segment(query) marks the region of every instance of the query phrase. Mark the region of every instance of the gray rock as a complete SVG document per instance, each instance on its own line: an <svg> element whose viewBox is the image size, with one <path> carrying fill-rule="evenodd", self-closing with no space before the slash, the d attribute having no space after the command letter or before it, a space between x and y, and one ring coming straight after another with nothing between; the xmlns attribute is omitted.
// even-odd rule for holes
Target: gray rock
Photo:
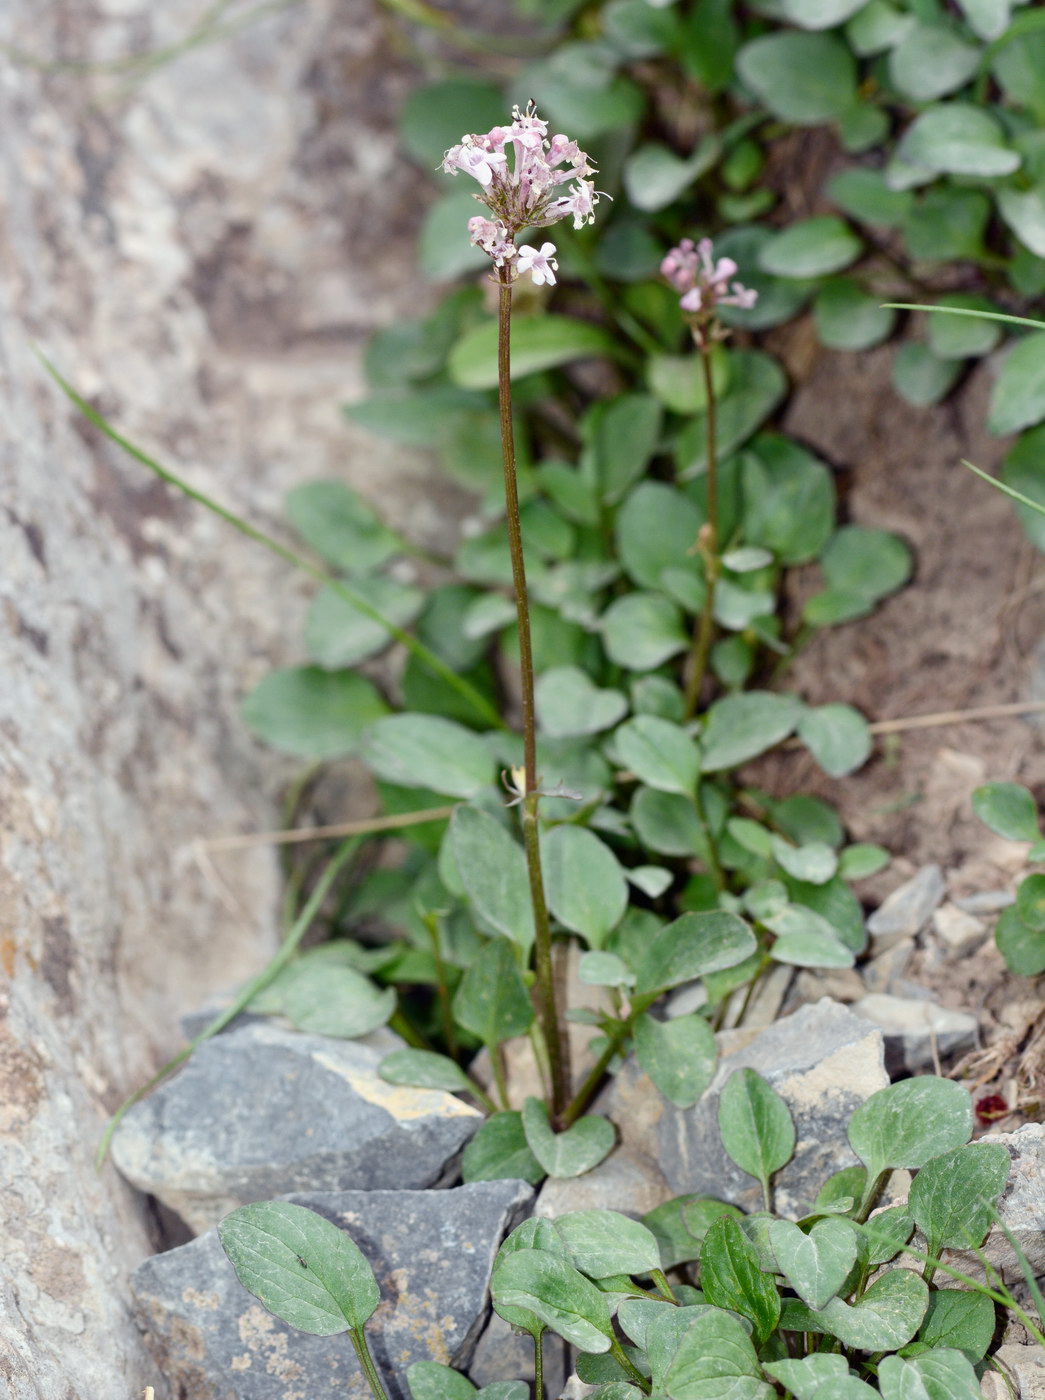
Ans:
<svg viewBox="0 0 1045 1400"><path fill-rule="evenodd" d="M594 1168L580 1177L568 1178L549 1178L540 1190L534 1214L553 1219L572 1210L610 1209L634 1216L641 1216L672 1197L673 1193L660 1168L650 1157L630 1146L621 1145Z"/></svg>
<svg viewBox="0 0 1045 1400"><path fill-rule="evenodd" d="M348 1230L375 1270L383 1300L366 1330L370 1348L395 1400L406 1397L405 1369L419 1359L466 1366L486 1316L489 1275L500 1240L527 1213L533 1190L519 1180L470 1184L446 1192L404 1191L313 1192L288 1195L286 1199L311 1208ZM138 1319L157 1364L170 1381L173 1393L199 1400L327 1400L373 1400L346 1335L313 1338L278 1321L240 1284L214 1230L187 1245L149 1259L135 1271L133 1283Z"/></svg>
<svg viewBox="0 0 1045 1400"><path fill-rule="evenodd" d="M198 1233L209 1228L235 1206L299 1190L372 1189L416 1189L440 1184L482 1119L478 1111L445 1092L389 1085L376 1074L384 1052L360 1043L298 1033L260 1022L204 1042L181 1072L128 1114L113 1140L113 1161L137 1188L155 1195Z"/></svg>
<svg viewBox="0 0 1045 1400"><path fill-rule="evenodd" d="M979 1141L1000 1143L1008 1150L1012 1162L1008 1184L997 1206L1000 1219L1016 1239L1036 1278L1045 1275L1045 1127L1040 1124L1025 1124L1014 1132L984 1135ZM1011 1245L1000 1225L991 1228L982 1252L1010 1286L1023 1284L1023 1275ZM976 1256L970 1252L945 1252L946 1263L982 1280L983 1271Z"/></svg>
<svg viewBox="0 0 1045 1400"><path fill-rule="evenodd" d="M987 934L987 927L981 919L954 903L946 903L937 909L933 917L933 928L938 938L945 948L954 953L961 953L970 951L981 943Z"/></svg>
<svg viewBox="0 0 1045 1400"><path fill-rule="evenodd" d="M1000 1372L989 1371L984 1375L981 1385L984 1400L1026 1400L1045 1400L1045 1351L1040 1345L1007 1342L991 1355L993 1363L1000 1368Z"/></svg>
<svg viewBox="0 0 1045 1400"><path fill-rule="evenodd" d="M954 902L960 909L973 915L998 913L1015 903L1015 896L1011 891L998 890L979 892L969 896L956 898Z"/></svg>
<svg viewBox="0 0 1045 1400"><path fill-rule="evenodd" d="M586 1400L596 1394L596 1386L584 1384L575 1374L570 1376L560 1395L559 1400Z"/></svg>
<svg viewBox="0 0 1045 1400"><path fill-rule="evenodd" d="M925 926L945 895L946 887L941 869L938 865L927 865L918 870L915 875L892 892L869 919L867 925L874 953L882 952L904 938L913 937Z"/></svg>
<svg viewBox="0 0 1045 1400"><path fill-rule="evenodd" d="M749 1031L731 1032L718 1037L722 1057L712 1085L694 1109L680 1110L665 1102L633 1061L627 1063L600 1099L599 1109L615 1120L624 1146L653 1154L673 1194L703 1192L751 1209L761 1207L761 1192L754 1180L734 1165L721 1147L718 1125L718 1105L722 1087L735 1069L748 1066L760 1072L786 1100L796 1122L797 1142L794 1158L775 1178L775 1201L780 1214L799 1215L809 1206L826 1176L856 1161L847 1144L846 1130L850 1114L871 1095L888 1084L881 1031L826 997L752 1036Z"/></svg>
<svg viewBox="0 0 1045 1400"><path fill-rule="evenodd" d="M534 1377L534 1344L529 1334L515 1331L496 1313L491 1311L489 1319L477 1343L468 1371L468 1376L476 1386L481 1387L501 1381L522 1380L532 1384ZM557 1396L565 1384L567 1373L567 1349L565 1341L549 1329L543 1337L543 1371L546 1393Z"/></svg>
<svg viewBox="0 0 1045 1400"><path fill-rule="evenodd" d="M904 938L892 944L866 962L861 969L866 991L873 993L895 993L914 952L915 946L913 938Z"/></svg>
<svg viewBox="0 0 1045 1400"><path fill-rule="evenodd" d="M841 1003L850 1003L863 997L867 989L858 971L854 967L833 969L810 969L800 971L796 981L796 991L800 1004L815 1002L826 996Z"/></svg>
<svg viewBox="0 0 1045 1400"><path fill-rule="evenodd" d="M853 1013L879 1027L884 1037L887 1069L894 1075L904 1070L913 1073L934 1067L934 1041L937 1055L942 1058L954 1057L975 1048L978 1036L978 1022L974 1015L944 1007L928 999L873 993L852 1004Z"/></svg>

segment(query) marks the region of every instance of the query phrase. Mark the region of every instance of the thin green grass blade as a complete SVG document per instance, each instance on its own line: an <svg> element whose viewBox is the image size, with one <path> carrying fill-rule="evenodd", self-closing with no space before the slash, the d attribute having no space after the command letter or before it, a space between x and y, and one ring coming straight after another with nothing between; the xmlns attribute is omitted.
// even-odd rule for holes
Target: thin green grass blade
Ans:
<svg viewBox="0 0 1045 1400"><path fill-rule="evenodd" d="M231 1005L223 1011L181 1051L158 1070L156 1074L130 1096L110 1118L97 1149L96 1169L100 1170L104 1164L114 1132L128 1111L146 1096L173 1071L187 1061L203 1042L219 1033L248 1005L255 995L267 986L290 960L319 911L337 876L362 843L363 837L357 836L344 841L332 857L304 907L275 954L266 966L243 987Z"/></svg>
<svg viewBox="0 0 1045 1400"><path fill-rule="evenodd" d="M1037 1280L1026 1256L1011 1230L1002 1218L995 1206L991 1210L994 1221L1003 1232L1016 1258L1038 1315L1039 1322L1045 1327L1045 1300ZM1039 1332L1037 1340L1041 1343L1042 1338Z"/></svg>
<svg viewBox="0 0 1045 1400"><path fill-rule="evenodd" d="M379 625L395 640L405 647L432 672L462 695L486 722L497 728L505 728L505 722L488 700L414 636L389 620L349 586L240 517L163 466L120 434L67 382L42 351L37 348L37 354L46 370L69 399L89 421L114 443L158 477L291 565L328 587L353 607Z"/></svg>
<svg viewBox="0 0 1045 1400"><path fill-rule="evenodd" d="M1045 329L1045 322L1016 316L1010 314L972 309L922 304L892 303L881 304L884 309L904 309L972 317L997 321L1021 326Z"/></svg>
<svg viewBox="0 0 1045 1400"><path fill-rule="evenodd" d="M966 460L962 458L962 464L999 491L1036 512L1045 515L1045 506L1031 499L1022 493L993 477Z"/></svg>

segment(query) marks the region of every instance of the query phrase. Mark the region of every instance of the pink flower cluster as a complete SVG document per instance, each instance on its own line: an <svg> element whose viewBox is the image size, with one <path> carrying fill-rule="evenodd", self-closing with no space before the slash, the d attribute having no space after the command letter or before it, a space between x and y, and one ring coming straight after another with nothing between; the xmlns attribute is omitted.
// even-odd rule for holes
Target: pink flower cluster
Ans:
<svg viewBox="0 0 1045 1400"><path fill-rule="evenodd" d="M680 306L685 312L710 316L717 305L730 305L750 310L757 302L757 292L745 288L738 282L730 282L737 272L737 264L726 256L715 261L711 240L705 238L695 245L691 239L684 239L666 255L661 264L661 273L681 293Z"/></svg>
<svg viewBox="0 0 1045 1400"><path fill-rule="evenodd" d="M472 176L482 189L475 197L491 211L492 219L477 215L469 221L470 240L489 254L496 267L508 270L509 281L521 272L530 272L536 283L555 283L554 245L546 242L538 249L514 246L517 233L525 227L543 228L572 215L575 229L593 221L599 196L588 176L596 173L586 154L564 135L547 136L547 123L541 119L531 102L523 113L516 106L510 127L495 127L487 133L467 135L445 154L442 169L450 175L462 171ZM572 181L567 193L558 190Z"/></svg>

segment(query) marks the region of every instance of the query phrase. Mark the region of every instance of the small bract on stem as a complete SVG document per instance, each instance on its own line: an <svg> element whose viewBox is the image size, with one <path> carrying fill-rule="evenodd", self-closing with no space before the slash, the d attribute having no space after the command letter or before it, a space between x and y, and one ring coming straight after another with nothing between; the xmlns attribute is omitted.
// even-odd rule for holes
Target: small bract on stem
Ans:
<svg viewBox="0 0 1045 1400"><path fill-rule="evenodd" d="M512 770L513 787L520 810L535 931L535 967L538 1009L551 1075L551 1119L559 1123L570 1099L571 1076L563 1015L563 997L553 967L551 933L540 854L539 807L541 784L537 761L533 653L517 480L511 383L510 336L513 285L521 274L529 274L536 285L555 285L557 266L553 242L517 247L516 238L526 228L542 229L571 215L576 229L592 221L599 196L589 178L595 171L586 154L564 134L548 138L547 126L530 103L525 110L514 109L511 126L496 126L487 133L467 135L446 153L442 168L449 174L468 173L481 187L476 197L494 217L474 216L468 224L471 241L490 257L499 293L498 386L506 513L519 638L524 758L521 770Z"/></svg>
<svg viewBox="0 0 1045 1400"><path fill-rule="evenodd" d="M719 306L726 305L749 309L757 302L757 293L732 280L738 267L730 257L715 259L711 239L704 238L697 244L685 238L666 255L661 265L662 275L681 293L680 306L686 315L700 360L705 395L707 518L694 545L704 564L706 587L704 601L694 631L686 677L684 701L686 718L691 718L696 711L713 639L715 592L722 567L718 523L717 419L712 357L714 346L729 334L716 313Z"/></svg>

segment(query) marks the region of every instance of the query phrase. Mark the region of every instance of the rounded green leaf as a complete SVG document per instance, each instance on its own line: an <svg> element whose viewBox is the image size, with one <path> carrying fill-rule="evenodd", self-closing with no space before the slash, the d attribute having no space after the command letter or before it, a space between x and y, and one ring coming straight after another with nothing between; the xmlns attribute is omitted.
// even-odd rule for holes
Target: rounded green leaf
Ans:
<svg viewBox="0 0 1045 1400"><path fill-rule="evenodd" d="M982 1294L955 1288L946 1288L932 1292L929 1307L918 1334L918 1342L930 1347L956 1348L977 1361L984 1356L992 1340L996 1322L993 1300Z"/></svg>
<svg viewBox="0 0 1045 1400"><path fill-rule="evenodd" d="M898 148L898 156L908 164L932 172L970 176L991 177L1012 173L1022 164L1019 154L1006 145L1003 128L987 111L967 103L951 102L930 107L918 116L904 134Z"/></svg>
<svg viewBox="0 0 1045 1400"><path fill-rule="evenodd" d="M279 751L306 759L329 759L348 756L357 750L364 729L388 712L388 706L368 679L347 671L328 671L318 667L299 667L271 672L263 678L243 700L241 710L245 723L261 739Z"/></svg>
<svg viewBox="0 0 1045 1400"><path fill-rule="evenodd" d="M838 857L831 847L822 842L813 842L799 847L774 834L770 842L773 857L782 870L795 879L822 886L835 876L838 865Z"/></svg>
<svg viewBox="0 0 1045 1400"><path fill-rule="evenodd" d="M246 1204L225 1217L218 1226L219 1239L241 1282L274 1315L299 1330L321 1337L362 1328L377 1308L381 1296L371 1267L349 1234L314 1211L285 1201Z"/></svg>
<svg viewBox="0 0 1045 1400"><path fill-rule="evenodd" d="M647 367L647 375L651 393L666 407L674 412L686 415L706 411L707 405L706 385L700 358L696 353L681 355L658 353L650 356ZM720 399L728 390L731 376L731 360L724 351L718 349L711 353L712 383L716 399Z"/></svg>
<svg viewBox="0 0 1045 1400"><path fill-rule="evenodd" d="M816 1222L807 1233L788 1220L774 1220L769 1227L770 1242L780 1269L803 1301L814 1310L822 1309L842 1288L857 1257L859 1238L856 1228L851 1222L836 1216L829 1216Z"/></svg>
<svg viewBox="0 0 1045 1400"><path fill-rule="evenodd" d="M927 328L930 349L941 359L961 359L986 355L995 348L1002 336L1002 327L994 321L973 317L948 314L929 314ZM994 305L985 298L967 294L957 293L939 298L935 304L939 308L951 307L956 309L994 311Z"/></svg>
<svg viewBox="0 0 1045 1400"><path fill-rule="evenodd" d="M678 1108L688 1108L695 1104L710 1083L716 1066L716 1046L713 1032L704 1017L698 1014L684 1015L661 1022L644 1012L634 1023L635 1054L640 1067L646 1073L663 1096Z"/></svg>
<svg viewBox="0 0 1045 1400"><path fill-rule="evenodd" d="M889 189L882 171L858 166L841 171L828 182L826 192L829 198L849 216L863 223L879 227L893 227L900 223L911 207L913 195L908 191ZM870 9L884 0L871 0Z"/></svg>
<svg viewBox="0 0 1045 1400"><path fill-rule="evenodd" d="M359 494L340 481L325 480L307 483L289 492L286 503L288 516L296 531L312 549L336 569L348 573L364 573L378 567L402 548L400 538L385 525Z"/></svg>
<svg viewBox="0 0 1045 1400"><path fill-rule="evenodd" d="M497 938L490 941L474 959L464 974L453 997L452 1008L455 1021L487 1046L495 1046L506 1040L526 1033L534 1019L533 1006L519 970L517 958L507 940Z"/></svg>
<svg viewBox="0 0 1045 1400"><path fill-rule="evenodd" d="M892 379L894 388L907 402L917 407L925 407L941 401L953 386L961 372L963 362L951 359L941 359L929 347L916 342L907 342L899 347L893 360Z"/></svg>
<svg viewBox="0 0 1045 1400"><path fill-rule="evenodd" d="M767 692L752 691L742 695L728 696L714 703L707 712L705 729L702 738L702 764L704 772L711 773L735 767L772 748L793 732L803 713L802 703L795 697Z"/></svg>
<svg viewBox="0 0 1045 1400"><path fill-rule="evenodd" d="M774 959L779 962L801 967L852 967L855 962L855 953L842 934L828 919L803 904L791 904L783 909L766 916L763 921L777 936L771 951Z"/></svg>
<svg viewBox="0 0 1045 1400"><path fill-rule="evenodd" d="M755 1070L743 1068L734 1071L722 1089L718 1115L723 1148L737 1166L764 1184L791 1159L796 1141L794 1124L786 1102Z"/></svg>
<svg viewBox="0 0 1045 1400"><path fill-rule="evenodd" d="M857 843L842 850L839 860L839 873L844 879L852 881L864 879L879 872L889 864L891 857L888 851L876 845L864 843Z"/></svg>
<svg viewBox="0 0 1045 1400"><path fill-rule="evenodd" d="M636 208L646 212L658 211L672 203L715 163L721 151L721 142L713 138L701 142L688 158L682 158L661 142L650 142L641 146L628 157L623 170L624 186L631 204Z"/></svg>
<svg viewBox="0 0 1045 1400"><path fill-rule="evenodd" d="M289 968L279 984L279 1012L287 1017L297 1029L316 1034L349 1039L366 1035L386 1024L397 1009L395 988L381 989L359 972L347 966L334 966L310 959L302 959Z"/></svg>
<svg viewBox="0 0 1045 1400"><path fill-rule="evenodd" d="M812 30L832 29L843 23L863 8L867 0L781 0L782 16L803 29Z"/></svg>
<svg viewBox="0 0 1045 1400"><path fill-rule="evenodd" d="M883 1357L879 1370L879 1386L883 1400L980 1400L982 1393L976 1372L967 1357L960 1351L949 1348L941 1348L909 1359L896 1356Z"/></svg>
<svg viewBox="0 0 1045 1400"><path fill-rule="evenodd" d="M834 1298L817 1315L828 1331L846 1346L865 1351L893 1351L909 1342L918 1330L928 1306L929 1290L922 1277L907 1269L893 1269L882 1275L870 1286L856 1305L851 1306L839 1298Z"/></svg>
<svg viewBox="0 0 1045 1400"><path fill-rule="evenodd" d="M418 258L421 270L426 277L436 282L447 281L489 266L489 259L482 249L471 243L468 231L468 220L475 215L477 204L467 189L460 186L443 195L429 206L423 220L418 248Z"/></svg>
<svg viewBox="0 0 1045 1400"><path fill-rule="evenodd" d="M400 132L404 146L410 155L428 172L440 164L447 149L461 141L463 134L484 132L506 119L505 100L500 88L492 84L459 78L420 85L406 98L400 122Z"/></svg>
<svg viewBox="0 0 1045 1400"><path fill-rule="evenodd" d="M1026 877L1018 887L1016 905L1017 913L1025 926L1036 932L1045 932L1045 874L1033 874Z"/></svg>
<svg viewBox="0 0 1045 1400"><path fill-rule="evenodd" d="M1025 534L1039 550L1045 552L1045 424L1022 435L1003 460L1001 477L1004 484L1023 495L1031 504L1017 503L1015 509Z"/></svg>
<svg viewBox="0 0 1045 1400"><path fill-rule="evenodd" d="M511 373L513 378L519 378L581 359L603 356L615 357L619 352L617 342L604 330L593 323L559 315L518 317L513 320L511 346ZM483 321L464 335L451 352L449 366L453 381L466 389L489 389L497 386L497 321Z"/></svg>
<svg viewBox="0 0 1045 1400"><path fill-rule="evenodd" d="M642 1224L613 1210L592 1209L570 1212L560 1216L553 1223L574 1266L589 1277L596 1280L618 1275L640 1276L660 1267L660 1255L656 1237Z"/></svg>
<svg viewBox="0 0 1045 1400"><path fill-rule="evenodd" d="M536 1185L547 1175L528 1146L520 1112L510 1111L493 1115L483 1123L467 1145L462 1158L462 1178L467 1183L486 1180L520 1179Z"/></svg>
<svg viewBox="0 0 1045 1400"><path fill-rule="evenodd" d="M411 1400L471 1400L478 1395L477 1388L464 1375L441 1363L428 1361L412 1363L407 1369L407 1379L410 1391Z"/></svg>
<svg viewBox="0 0 1045 1400"><path fill-rule="evenodd" d="M847 47L833 35L778 32L752 40L741 49L737 58L737 68L743 83L779 118L800 125L815 125L841 117L856 101L856 65Z"/></svg>
<svg viewBox="0 0 1045 1400"><path fill-rule="evenodd" d="M830 538L835 523L835 492L831 474L825 464L795 442L778 434L762 433L755 439L742 461L742 481L744 501L744 536L748 543L764 546L783 564L798 564L808 562L817 556Z"/></svg>
<svg viewBox="0 0 1045 1400"><path fill-rule="evenodd" d="M688 648L689 641L680 610L670 599L656 593L636 592L617 599L604 614L600 623L607 652L611 660L628 670L639 671L651 670Z"/></svg>
<svg viewBox="0 0 1045 1400"><path fill-rule="evenodd" d="M580 981L586 985L619 987L623 988L634 985L635 977L621 957L615 954L602 951L585 952L580 958L578 965L578 976Z"/></svg>
<svg viewBox="0 0 1045 1400"><path fill-rule="evenodd" d="M996 196L999 211L1011 230L1025 247L1038 258L1045 258L1045 188L1040 184L1032 190L999 189Z"/></svg>
<svg viewBox="0 0 1045 1400"><path fill-rule="evenodd" d="M389 1053L380 1063L377 1073L387 1082L405 1086L444 1090L450 1092L468 1091L471 1087L468 1079L458 1064L447 1056L433 1052L414 1048L406 1048Z"/></svg>
<svg viewBox="0 0 1045 1400"><path fill-rule="evenodd" d="M731 354L731 377L729 390L717 405L715 445L720 461L741 445L764 424L787 394L787 379L781 366L775 358L760 350L733 350ZM707 463L707 433L706 414L696 414L677 438L676 451L680 479L689 479L704 473Z"/></svg>
<svg viewBox="0 0 1045 1400"><path fill-rule="evenodd" d="M840 271L851 264L862 252L862 243L844 221L837 216L825 215L793 223L765 243L759 255L759 266L765 271L777 276L792 278L808 278L822 276Z"/></svg>
<svg viewBox="0 0 1045 1400"><path fill-rule="evenodd" d="M1005 359L992 393L987 427L991 432L1000 435L1009 434L1034 425L1045 419L1045 331L1032 334L1017 342Z"/></svg>
<svg viewBox="0 0 1045 1400"><path fill-rule="evenodd" d="M846 704L836 703L808 709L803 714L797 726L797 734L824 771L833 777L843 777L859 769L870 755L873 745L871 733L867 722L857 709Z"/></svg>
<svg viewBox="0 0 1045 1400"><path fill-rule="evenodd" d="M918 103L932 102L962 87L972 77L980 63L981 49L962 38L956 28L948 24L934 23L916 23L908 29L901 41L890 53L888 68L891 81L904 96Z"/></svg>
<svg viewBox="0 0 1045 1400"><path fill-rule="evenodd" d="M566 1130L556 1133L550 1127L547 1107L538 1099L529 1096L524 1104L522 1120L528 1146L548 1174L560 1178L577 1177L592 1169L607 1156L615 1143L615 1130L608 1119L592 1115L582 1117Z"/></svg>
<svg viewBox="0 0 1045 1400"><path fill-rule="evenodd" d="M1010 970L1019 976L1036 976L1045 970L1045 934L1028 927L1019 916L1017 909L1013 906L1004 910L997 924L995 934L997 946Z"/></svg>
<svg viewBox="0 0 1045 1400"><path fill-rule="evenodd" d="M818 338L823 345L831 349L857 351L872 348L888 338L894 326L896 313L880 305L880 298L868 295L850 278L834 278L827 282L818 293L814 305L814 316Z"/></svg>
<svg viewBox="0 0 1045 1400"><path fill-rule="evenodd" d="M599 492L603 500L611 504L616 503L634 482L641 477L657 447L660 436L663 413L655 399L646 394L626 393L609 400L599 400L594 410L589 441Z"/></svg>
<svg viewBox="0 0 1045 1400"><path fill-rule="evenodd" d="M351 667L388 647L393 641L385 625L360 610L334 589L326 586L317 593L309 608L305 631L305 642L310 655L317 663L328 669ZM397 627L404 627L416 618L424 605L424 594L420 589L401 584L380 574L354 579L352 586L362 599Z"/></svg>
<svg viewBox="0 0 1045 1400"><path fill-rule="evenodd" d="M695 1316L682 1333L662 1375L658 1376L659 1367L655 1365L653 1379L657 1390L677 1400L772 1400L773 1390L761 1377L761 1369L752 1341L740 1319L716 1308L712 1308ZM651 1363L653 1359L653 1336L650 1339Z"/></svg>
<svg viewBox="0 0 1045 1400"><path fill-rule="evenodd" d="M631 492L618 512L615 529L617 548L621 562L631 578L643 588L661 587L663 571L668 568L688 568L697 573L698 563L689 552L695 544L704 516L696 504L681 492L661 482L643 481Z"/></svg>
<svg viewBox="0 0 1045 1400"><path fill-rule="evenodd" d="M623 869L613 851L590 830L573 825L559 825L542 836L541 853L548 907L560 922L583 937L590 947L599 948L624 915L628 902L627 884Z"/></svg>
<svg viewBox="0 0 1045 1400"><path fill-rule="evenodd" d="M653 715L639 715L620 727L615 733L614 742L621 762L643 782L654 789L690 796L695 792L700 773L700 755L697 745L682 727Z"/></svg>
<svg viewBox="0 0 1045 1400"><path fill-rule="evenodd" d="M886 531L856 526L843 526L833 537L821 557L821 566L830 589L876 601L901 588L910 577L913 565L910 549L900 538Z"/></svg>
<svg viewBox="0 0 1045 1400"><path fill-rule="evenodd" d="M563 1259L539 1249L518 1250L499 1258L494 1269L490 1285L495 1311L504 1308L525 1310L582 1351L598 1354L608 1351L613 1335L608 1302L591 1281Z"/></svg>
<svg viewBox="0 0 1045 1400"><path fill-rule="evenodd" d="M714 972L737 966L755 951L756 939L748 924L736 914L716 910L697 913L687 913L660 930L648 948L637 972L636 994L646 997Z"/></svg>
<svg viewBox="0 0 1045 1400"><path fill-rule="evenodd" d="M473 796L493 782L494 764L491 752L481 737L458 723L436 716L405 713L383 717L365 731L359 748L360 756L375 775L388 782L410 787L426 787L438 793L465 798Z"/></svg>
<svg viewBox="0 0 1045 1400"><path fill-rule="evenodd" d="M908 1205L915 1221L926 1237L928 1254L936 1256L945 1248L965 1249L979 1247L992 1223L994 1202L1005 1188L1011 1164L1007 1150L1000 1144L974 1143L964 1145L931 1159L918 1172L910 1191Z"/></svg>
<svg viewBox="0 0 1045 1400"><path fill-rule="evenodd" d="M636 791L630 810L630 818L637 835L645 847L660 854L676 856L688 856L699 855L706 850L706 841L692 801L677 794L665 793L643 786Z"/></svg>
<svg viewBox="0 0 1045 1400"><path fill-rule="evenodd" d="M972 1127L972 1111L968 1091L958 1083L933 1076L923 1076L902 1081L876 1092L855 1111L850 1121L848 1135L851 1148L867 1167L870 1182L888 1169L921 1167L932 1158L968 1142Z"/></svg>
<svg viewBox="0 0 1045 1400"><path fill-rule="evenodd" d="M556 737L594 734L612 726L627 713L628 705L626 697L621 691L596 687L586 672L575 666L558 666L544 672L537 682L535 692L536 709L541 728L546 734Z"/></svg>
<svg viewBox="0 0 1045 1400"><path fill-rule="evenodd" d="M474 806L460 806L451 818L450 835L454 859L463 888L479 916L488 925L526 950L532 947L535 935L529 882L523 850L494 816Z"/></svg>

